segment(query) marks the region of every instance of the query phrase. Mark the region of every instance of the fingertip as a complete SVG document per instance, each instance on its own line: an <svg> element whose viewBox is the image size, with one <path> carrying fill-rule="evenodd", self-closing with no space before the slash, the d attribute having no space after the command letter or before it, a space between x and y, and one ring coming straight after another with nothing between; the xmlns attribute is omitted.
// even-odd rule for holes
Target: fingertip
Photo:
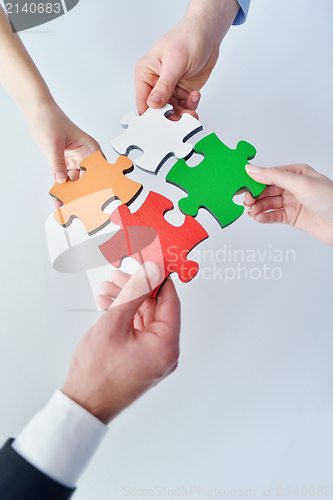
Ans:
<svg viewBox="0 0 333 500"><path fill-rule="evenodd" d="M191 93L191 99L193 103L198 103L201 97L201 94L199 92L193 91L195 92Z"/></svg>
<svg viewBox="0 0 333 500"><path fill-rule="evenodd" d="M156 298L158 299L156 300L160 300L164 298L174 292L175 292L175 286L172 279L170 275L169 276L165 278L160 287L159 292Z"/></svg>
<svg viewBox="0 0 333 500"><path fill-rule="evenodd" d="M159 267L155 262L150 261L145 263L140 267L138 271L140 275L145 277L150 283L152 289L154 290L160 283L162 277L161 274Z"/></svg>
<svg viewBox="0 0 333 500"><path fill-rule="evenodd" d="M58 171L57 173L56 171L54 178L55 176L55 181L60 184L65 183L68 177L67 173L66 173L62 171Z"/></svg>
<svg viewBox="0 0 333 500"><path fill-rule="evenodd" d="M151 104L152 103L158 104L162 102L162 97L158 92L154 91L149 95L148 100Z"/></svg>
<svg viewBox="0 0 333 500"><path fill-rule="evenodd" d="M252 197L250 193L246 191L245 194L243 201L243 205L246 207L250 207L255 203L255 199Z"/></svg>
<svg viewBox="0 0 333 500"><path fill-rule="evenodd" d="M55 209L59 209L60 208L64 205L63 204L59 199L55 198L53 198L53 204Z"/></svg>
<svg viewBox="0 0 333 500"><path fill-rule="evenodd" d="M192 91L194 92L191 92L186 102L186 109L194 111L196 110L199 104L201 97L201 96L200 92L196 91Z"/></svg>
<svg viewBox="0 0 333 500"><path fill-rule="evenodd" d="M101 281L100 288L100 289L103 295L107 295L110 287L110 283L112 282L106 280L102 282Z"/></svg>
<svg viewBox="0 0 333 500"><path fill-rule="evenodd" d="M158 109L164 106L168 100L168 99L155 90L153 90L149 96L147 100L147 106L153 109Z"/></svg>
<svg viewBox="0 0 333 500"><path fill-rule="evenodd" d="M262 167L260 167L250 164L245 165L245 167L246 172L250 175L253 174L259 174L264 173L261 171L263 171Z"/></svg>
<svg viewBox="0 0 333 500"><path fill-rule="evenodd" d="M113 301L113 300L109 298L104 295L97 295L95 299L96 304L99 309L106 310L112 305Z"/></svg>

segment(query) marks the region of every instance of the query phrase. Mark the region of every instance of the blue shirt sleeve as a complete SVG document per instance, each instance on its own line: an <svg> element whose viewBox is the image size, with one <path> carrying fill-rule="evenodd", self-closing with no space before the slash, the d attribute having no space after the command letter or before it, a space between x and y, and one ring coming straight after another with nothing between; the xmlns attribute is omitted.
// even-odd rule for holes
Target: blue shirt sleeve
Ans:
<svg viewBox="0 0 333 500"><path fill-rule="evenodd" d="M233 23L233 25L238 25L243 24L246 20L251 0L237 0L240 6L240 8L236 17Z"/></svg>

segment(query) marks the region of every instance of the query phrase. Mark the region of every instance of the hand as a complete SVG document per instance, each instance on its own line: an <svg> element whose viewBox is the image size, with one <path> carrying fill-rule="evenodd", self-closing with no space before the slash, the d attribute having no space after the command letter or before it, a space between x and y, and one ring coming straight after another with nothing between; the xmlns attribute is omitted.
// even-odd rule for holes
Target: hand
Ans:
<svg viewBox="0 0 333 500"><path fill-rule="evenodd" d="M207 81L218 59L220 43L228 30L238 11L239 5L236 0L208 0L204 2L192 0L187 15L179 25L168 33L160 38L150 51L137 63L135 70L136 101L139 114L144 113L148 107L157 109L162 107L169 101L174 107L176 117L180 118L181 114L188 112L197 118L196 110L200 99L199 91Z"/></svg>
<svg viewBox="0 0 333 500"><path fill-rule="evenodd" d="M157 265L150 262L145 264L131 277L117 270L112 275L113 282L104 282L104 291L107 296L100 296L98 304L107 307L111 306L81 340L71 362L67 379L62 389L64 393L106 424L141 395L176 369L179 352L180 304L172 280L167 278L156 299L152 298L147 283L147 276L152 290L160 284L160 274Z"/></svg>
<svg viewBox="0 0 333 500"><path fill-rule="evenodd" d="M99 144L90 136L84 132L73 123L57 105L53 100L39 106L35 112L31 114L28 120L29 128L31 134L50 162L52 171L55 181L62 183L66 181L68 174L71 180L78 180L80 173L79 163L85 158L96 151L100 149ZM57 208L62 204L57 200Z"/></svg>
<svg viewBox="0 0 333 500"><path fill-rule="evenodd" d="M313 236L323 242L333 246L333 182L328 178L307 165L299 164L270 168L262 168L251 165L247 165L246 169L248 173L254 180L268 185L261 195L255 200L248 192L245 197L244 205L250 207L248 214L259 223L281 223L288 224Z"/></svg>
<svg viewBox="0 0 333 500"><path fill-rule="evenodd" d="M195 111L199 103L200 95L198 91L207 80L218 58L218 52L210 59L210 48L207 48L207 43L203 40L204 35L200 33L196 37L192 36L190 22L184 20L174 29L160 38L148 53L136 64L135 71L136 103L139 114L143 113L150 107L156 109L162 107L172 98L170 102L174 107L175 115L181 116L185 110L190 111L193 116L197 117Z"/></svg>

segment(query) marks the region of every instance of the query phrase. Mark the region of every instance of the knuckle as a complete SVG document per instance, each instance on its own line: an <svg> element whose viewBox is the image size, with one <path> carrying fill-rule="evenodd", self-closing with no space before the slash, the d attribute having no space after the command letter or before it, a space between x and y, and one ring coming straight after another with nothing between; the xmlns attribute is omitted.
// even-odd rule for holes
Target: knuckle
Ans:
<svg viewBox="0 0 333 500"><path fill-rule="evenodd" d="M161 77L158 82L156 86L157 87L161 89L163 89L169 92L170 92L173 90L173 86L172 82L168 79L164 77Z"/></svg>
<svg viewBox="0 0 333 500"><path fill-rule="evenodd" d="M281 169L278 167L273 167L269 169L271 173L271 174L275 176L280 174L281 173Z"/></svg>
<svg viewBox="0 0 333 500"><path fill-rule="evenodd" d="M313 170L312 167L311 168L308 164L302 163L299 165L302 170L304 171L308 171Z"/></svg>

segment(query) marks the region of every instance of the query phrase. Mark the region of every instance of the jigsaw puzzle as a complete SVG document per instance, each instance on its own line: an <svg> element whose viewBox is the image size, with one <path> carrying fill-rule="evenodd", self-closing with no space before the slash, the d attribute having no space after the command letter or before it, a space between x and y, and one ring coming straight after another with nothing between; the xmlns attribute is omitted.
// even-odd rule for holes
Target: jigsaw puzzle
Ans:
<svg viewBox="0 0 333 500"><path fill-rule="evenodd" d="M85 171L84 175L76 181L72 182L68 179L66 183L60 184L55 184L50 191L50 195L60 200L64 205L54 212L54 216L58 223L65 227L69 226L74 218L79 218L84 225L88 234L91 235L103 228L110 222L110 218L109 214L103 212L104 208L114 199L118 199L124 204L128 204L138 196L142 188L142 185L126 177L124 174L131 172L134 168L131 160L125 156L120 156L117 160L115 164L109 164L99 150L83 160L80 164L80 168Z"/></svg>
<svg viewBox="0 0 333 500"><path fill-rule="evenodd" d="M240 217L244 211L244 207L233 203L233 196L242 189L247 189L256 199L262 192L266 186L251 179L246 172L245 167L249 160L255 157L256 151L252 145L244 141L239 142L235 150L229 149L213 132L198 142L195 147L195 152L204 155L203 161L195 167L189 167L183 159L179 160L171 169L166 177L166 181L179 187L188 193L188 197L179 200L179 207L182 212L191 216L196 216L200 208L206 208L218 221L222 227L226 227Z"/></svg>
<svg viewBox="0 0 333 500"><path fill-rule="evenodd" d="M187 259L188 253L199 243L208 237L207 231L192 217L186 216L183 226L177 227L172 225L164 219L164 214L174 208L173 203L165 197L155 192L150 192L147 198L137 212L131 213L126 205L119 206L112 214L110 218L113 223L122 226L117 234L99 247L106 260L114 266L119 267L122 259L129 256L141 263L153 260L159 267L161 274L165 279L171 272L177 272L181 281L188 282L197 274L199 267L197 263ZM152 295L156 296L158 289Z"/></svg>
<svg viewBox="0 0 333 500"><path fill-rule="evenodd" d="M127 154L133 149L138 149L144 153L139 159L135 160L135 164L142 169L156 174L163 164L170 156L174 155L178 158L186 158L192 151L194 146L185 142L196 133L203 129L199 121L189 114L185 113L179 121L170 121L166 117L173 112L173 108L169 103L160 109L153 109L149 108L143 115L138 116L133 112L127 114L121 121L122 126L127 129L120 135L111 141L112 146L118 154Z"/></svg>

